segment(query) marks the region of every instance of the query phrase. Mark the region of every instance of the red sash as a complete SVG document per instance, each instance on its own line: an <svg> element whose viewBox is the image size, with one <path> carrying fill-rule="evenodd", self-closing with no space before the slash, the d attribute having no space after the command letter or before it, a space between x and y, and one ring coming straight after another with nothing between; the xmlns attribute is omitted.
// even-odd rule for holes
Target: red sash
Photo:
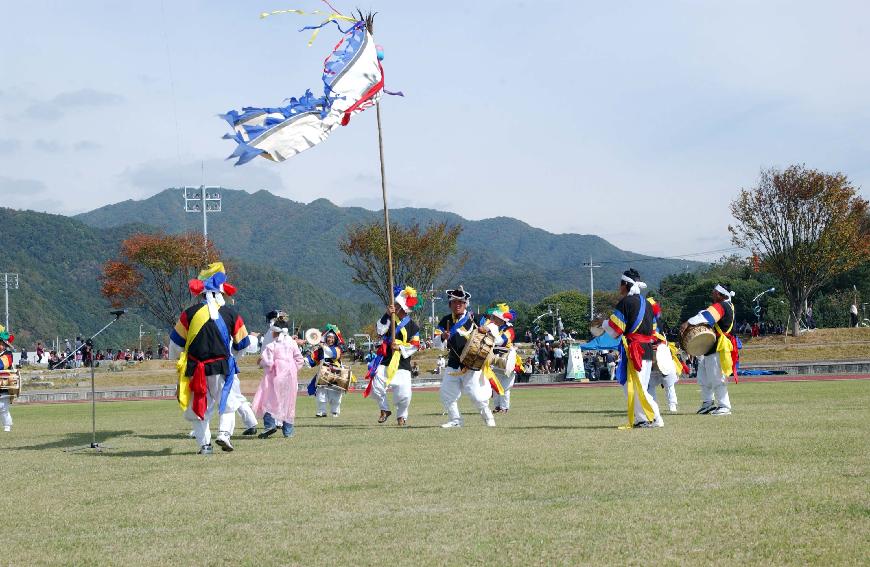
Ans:
<svg viewBox="0 0 870 567"><path fill-rule="evenodd" d="M208 389L205 372L205 364L226 359L226 355L203 360L198 360L188 353L187 358L196 362L196 366L189 383L189 387L193 396L192 404L193 413L203 420L207 407L207 400L206 396Z"/></svg>
<svg viewBox="0 0 870 567"><path fill-rule="evenodd" d="M643 360L643 344L651 344L656 341L656 337L652 335L645 335L637 333L629 333L625 335L628 342L628 350L627 354L634 367L638 372L641 369Z"/></svg>

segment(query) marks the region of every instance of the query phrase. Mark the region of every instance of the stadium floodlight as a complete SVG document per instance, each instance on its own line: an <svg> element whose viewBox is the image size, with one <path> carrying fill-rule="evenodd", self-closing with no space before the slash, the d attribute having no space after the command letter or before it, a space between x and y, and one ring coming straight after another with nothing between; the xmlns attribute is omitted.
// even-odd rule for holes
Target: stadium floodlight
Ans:
<svg viewBox="0 0 870 567"><path fill-rule="evenodd" d="M185 212L190 213L201 213L203 218L203 226L204 244L207 245L207 214L221 212L222 206L221 187L205 186L197 187L183 187Z"/></svg>
<svg viewBox="0 0 870 567"><path fill-rule="evenodd" d="M9 289L19 289L19 273L0 273L0 285L2 285L4 289L5 299L5 328L9 330Z"/></svg>

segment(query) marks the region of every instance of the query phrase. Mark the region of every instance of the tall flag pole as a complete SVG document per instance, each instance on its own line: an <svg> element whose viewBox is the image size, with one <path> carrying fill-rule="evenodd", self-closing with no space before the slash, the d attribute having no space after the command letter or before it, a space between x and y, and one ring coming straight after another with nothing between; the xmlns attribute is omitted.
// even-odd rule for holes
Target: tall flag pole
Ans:
<svg viewBox="0 0 870 567"><path fill-rule="evenodd" d="M286 99L278 107L258 107L248 106L219 115L233 128L224 138L236 142L236 148L227 159L236 159L236 165L242 165L260 157L275 162L281 162L324 141L334 131L348 124L352 116L372 106L376 106L382 193L384 209L384 226L387 251L389 283L388 300L394 297L394 277L389 217L386 190L382 127L379 101L383 93L404 96L401 92L390 92L384 89L383 50L375 44L372 34L374 13L364 14L359 10L354 17L342 15L326 0L322 0L331 10L319 25L307 26L301 30L312 30L309 47L323 28L335 26L341 34L341 39L324 61L322 77L323 90L320 97L308 89L303 96ZM259 17L264 18L279 14L324 15L323 11L306 12L294 9L263 12ZM395 340L395 326L391 323L391 334Z"/></svg>
<svg viewBox="0 0 870 567"><path fill-rule="evenodd" d="M387 297L392 299L394 295L394 281L390 226L385 177L385 168L380 101L376 102L376 112L378 136L381 181L384 216L384 226L387 251L388 265L388 292ZM373 35L373 22L374 14L368 14L365 19L368 32ZM395 342L395 322L393 318L390 323L391 329L391 339Z"/></svg>

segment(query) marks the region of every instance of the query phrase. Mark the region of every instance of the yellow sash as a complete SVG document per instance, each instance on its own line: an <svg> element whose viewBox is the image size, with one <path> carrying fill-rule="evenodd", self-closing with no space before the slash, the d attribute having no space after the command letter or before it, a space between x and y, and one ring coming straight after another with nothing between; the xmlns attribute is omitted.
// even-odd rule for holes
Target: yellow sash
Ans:
<svg viewBox="0 0 870 567"><path fill-rule="evenodd" d="M401 350L393 350L387 369L385 386L389 386L399 366L402 357ZM393 347L393 345L400 346L410 346L406 340L407 336L407 331L404 327L398 332L402 334L402 338L396 336L393 342L390 346ZM397 325L397 319L395 315L393 317L393 325Z"/></svg>
<svg viewBox="0 0 870 567"><path fill-rule="evenodd" d="M210 317L207 305L203 305L194 315L189 326L185 346L176 363L176 367L178 374L177 399L182 410L183 411L187 409L190 403L191 398L190 385L190 377L185 376L187 365L187 351L195 336L199 333L201 329Z"/></svg>
<svg viewBox="0 0 870 567"><path fill-rule="evenodd" d="M734 350L734 346L730 340L726 337L726 333L730 333L733 328L734 321L734 317L732 317L732 321L727 331L723 332L717 322L716 328L719 333L716 345L716 349L719 359L721 368L724 375L729 377L733 372L733 364L732 351Z"/></svg>

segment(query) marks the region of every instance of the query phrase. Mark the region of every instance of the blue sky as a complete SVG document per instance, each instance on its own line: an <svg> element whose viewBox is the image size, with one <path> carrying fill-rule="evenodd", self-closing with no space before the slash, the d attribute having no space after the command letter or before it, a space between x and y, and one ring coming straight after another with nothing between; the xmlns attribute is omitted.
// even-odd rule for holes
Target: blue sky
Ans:
<svg viewBox="0 0 870 567"><path fill-rule="evenodd" d="M436 5L407 1L349 4L332 2L345 13L357 6L378 11L374 36L384 47L387 88L405 92L382 103L388 188L391 206L426 206L450 210L472 219L509 215L551 232L595 233L626 249L662 256L728 248L729 201L757 180L760 168L798 164L847 173L866 196L870 182L870 72L870 3L778 1L443 2ZM318 20L292 15L258 19L262 10L324 8L318 1L154 1L134 3L32 0L5 5L0 51L0 190L5 205L70 215L120 200L145 198L170 186L206 183L254 191L262 189L303 202L324 196L336 203L380 207L375 111L363 112L324 143L279 165L261 159L237 168L225 160L234 144L221 139L228 126L215 114L246 105L271 106L320 86L320 64L337 39L335 31L324 30L311 48L305 47L310 34L296 31Z"/></svg>

